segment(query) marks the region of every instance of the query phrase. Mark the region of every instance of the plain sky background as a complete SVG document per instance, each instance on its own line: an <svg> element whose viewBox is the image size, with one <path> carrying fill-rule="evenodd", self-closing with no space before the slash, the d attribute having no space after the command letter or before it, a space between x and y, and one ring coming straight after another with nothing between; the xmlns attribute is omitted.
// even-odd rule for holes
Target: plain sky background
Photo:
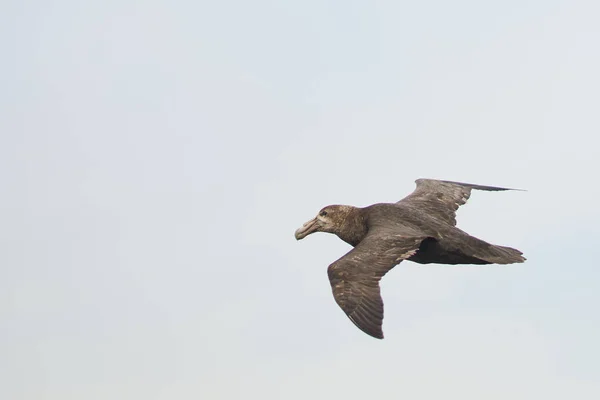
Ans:
<svg viewBox="0 0 600 400"><path fill-rule="evenodd" d="M600 139L600 2L590 0L424 1L46 1L8 0L0 4L0 398L9 400L128 399L505 399L600 399L600 270L598 264ZM405 261L383 279L385 341L374 340L355 328L333 301L325 268L350 248L332 235L318 234L296 243L292 233L327 203L364 205L400 199L412 191L419 176L522 188L528 192L475 193L458 214L459 227L490 242L520 248L529 261L516 266L422 266Z"/></svg>

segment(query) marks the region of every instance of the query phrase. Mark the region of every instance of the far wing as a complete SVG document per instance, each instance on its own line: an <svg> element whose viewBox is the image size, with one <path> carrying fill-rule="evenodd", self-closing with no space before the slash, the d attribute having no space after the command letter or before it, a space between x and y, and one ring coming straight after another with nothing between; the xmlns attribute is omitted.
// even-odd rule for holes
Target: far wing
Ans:
<svg viewBox="0 0 600 400"><path fill-rule="evenodd" d="M337 303L357 327L367 334L379 339L383 339L382 324L384 312L379 283L380 279L397 264L415 254L425 237L404 236L383 232L378 233L372 232L352 250L344 256L329 266L328 273L334 297Z"/></svg>
<svg viewBox="0 0 600 400"><path fill-rule="evenodd" d="M397 203L414 206L419 208L425 211L429 214L451 225L456 225L456 210L468 200L472 189L491 191L520 190L518 189L513 189L447 181L428 179L416 179L417 187L412 193Z"/></svg>

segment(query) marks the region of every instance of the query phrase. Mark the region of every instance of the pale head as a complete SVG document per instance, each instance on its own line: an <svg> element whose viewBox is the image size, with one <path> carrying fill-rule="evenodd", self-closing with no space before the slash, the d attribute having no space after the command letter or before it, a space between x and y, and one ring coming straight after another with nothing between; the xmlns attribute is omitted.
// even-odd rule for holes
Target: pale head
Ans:
<svg viewBox="0 0 600 400"><path fill-rule="evenodd" d="M342 205L330 205L321 209L315 218L312 219L303 224L303 226L296 230L295 235L296 239L300 240L314 232L323 232L336 233L340 231L348 215L354 207Z"/></svg>

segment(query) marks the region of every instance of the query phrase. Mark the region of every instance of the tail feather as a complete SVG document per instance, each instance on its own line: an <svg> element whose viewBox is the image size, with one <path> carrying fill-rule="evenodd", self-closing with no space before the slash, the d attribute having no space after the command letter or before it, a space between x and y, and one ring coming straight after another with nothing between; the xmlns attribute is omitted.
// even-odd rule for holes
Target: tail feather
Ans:
<svg viewBox="0 0 600 400"><path fill-rule="evenodd" d="M496 264L505 264L520 263L524 262L526 258L522 256L522 252L516 249L509 247L494 245L490 245L490 246L485 253L486 254L476 255L477 257Z"/></svg>

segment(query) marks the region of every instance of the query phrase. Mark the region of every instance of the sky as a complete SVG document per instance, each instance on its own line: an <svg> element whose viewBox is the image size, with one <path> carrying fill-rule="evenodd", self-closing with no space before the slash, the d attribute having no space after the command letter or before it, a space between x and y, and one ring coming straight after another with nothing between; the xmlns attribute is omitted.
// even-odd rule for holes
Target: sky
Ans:
<svg viewBox="0 0 600 400"><path fill-rule="evenodd" d="M595 257L600 223L599 199L600 63L599 2L574 0L440 1L159 1L108 0L101 2L7 0L0 5L0 295L0 398L17 400L120 399L400 399L600 399L600 274ZM411 192L416 178L434 178L526 189L522 192L475 192L458 213L458 227L489 242L521 249L528 262L510 266L456 266L401 263L382 280L385 340L376 340L356 329L334 302L325 269L351 248L333 235L315 234L297 243L292 233L326 204L365 205L397 201Z"/></svg>

